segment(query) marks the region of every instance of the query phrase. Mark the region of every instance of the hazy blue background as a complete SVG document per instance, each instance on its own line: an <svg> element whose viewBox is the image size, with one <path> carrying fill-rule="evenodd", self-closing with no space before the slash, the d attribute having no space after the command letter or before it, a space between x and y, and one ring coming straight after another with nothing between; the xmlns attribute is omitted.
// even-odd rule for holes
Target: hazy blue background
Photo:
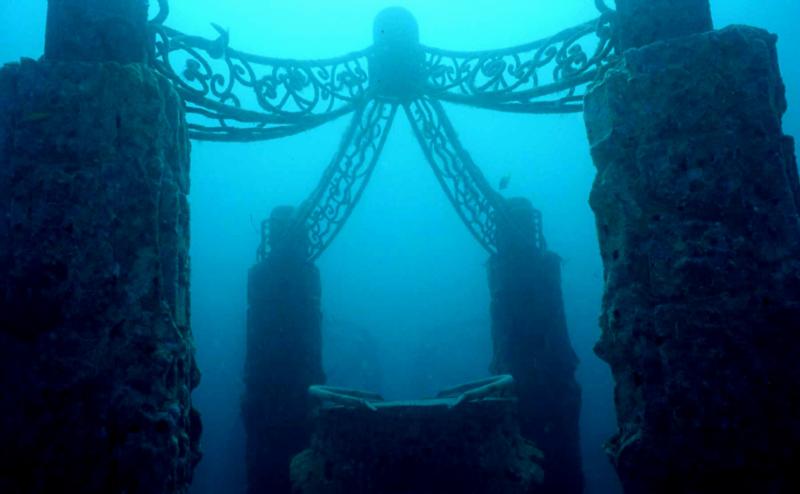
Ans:
<svg viewBox="0 0 800 494"><path fill-rule="evenodd" d="M323 280L323 302L329 342L326 364L334 380L346 380L350 367L381 365L372 384L389 397L419 397L449 383L485 374L489 359L488 298L483 252L463 228L435 182L401 115L398 119L372 183L345 230L319 262ZM337 147L346 118L304 135L266 143L232 145L196 143L193 148L192 188L193 324L203 381L194 398L203 414L205 459L197 471L194 493L243 492L242 433L238 419L245 332L246 271L253 262L258 238L255 225L277 204L298 204L312 188ZM594 173L580 116L518 116L454 107L448 109L465 144L493 183L510 173L509 195L527 196L544 212L546 234L551 248L563 256L564 292L571 337L582 362L578 376L584 390L583 450L589 494L616 493L614 476L601 450L601 444L613 431L612 386L607 368L590 351L598 336L597 320L601 290L601 270L592 215L587 202ZM424 44L456 49L476 49L502 47L536 39L596 16L592 0L173 0L169 25L196 34L213 36L209 21L230 28L234 47L271 56L314 58L337 55L370 45L372 17L387 5L404 5L417 15ZM713 4L716 26L743 23L765 27L781 36L780 51L790 106L785 122L786 132L800 135L800 35L797 28L800 6L797 0L715 0ZM0 63L26 56L36 58L42 53L46 2L42 0L0 0ZM371 353L355 365L352 351L355 345Z"/></svg>

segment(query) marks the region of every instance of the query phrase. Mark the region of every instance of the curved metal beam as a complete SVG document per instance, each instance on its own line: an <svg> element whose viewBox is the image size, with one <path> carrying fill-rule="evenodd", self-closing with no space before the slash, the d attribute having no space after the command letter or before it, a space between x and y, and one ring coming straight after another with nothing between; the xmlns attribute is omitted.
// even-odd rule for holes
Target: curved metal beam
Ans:
<svg viewBox="0 0 800 494"><path fill-rule="evenodd" d="M424 97L403 106L420 145L443 190L470 232L489 253L496 253L496 216L503 206L503 199L489 184L478 167L461 144L455 131L440 102L429 97Z"/></svg>
<svg viewBox="0 0 800 494"><path fill-rule="evenodd" d="M301 207L297 217L298 222L305 225L309 233L309 260L314 260L320 256L342 229L361 197L371 177L384 146L397 110L395 103L372 99L358 108L334 158L326 170L317 187Z"/></svg>
<svg viewBox="0 0 800 494"><path fill-rule="evenodd" d="M187 35L168 27L150 24L155 33L155 54L152 64L160 73L170 79L186 101L187 109L193 109L197 117L191 123L204 128L231 129L231 141L240 140L238 136L247 135L247 140L266 139L289 135L282 131L271 133L262 130L273 126L290 126L300 132L353 111L364 99L368 84L368 49L341 57L323 60L297 60L263 57L238 51L229 47L230 33L215 25L219 37L213 40ZM193 135L197 138L213 137L218 134L199 131ZM246 129L257 129L248 135Z"/></svg>
<svg viewBox="0 0 800 494"><path fill-rule="evenodd" d="M610 63L613 50L613 14L607 13L594 20L566 30L548 38L512 48L473 52L461 52L425 47L426 94L441 100L503 111L511 111L533 113L573 112L582 110L582 88L595 79L599 70Z"/></svg>
<svg viewBox="0 0 800 494"><path fill-rule="evenodd" d="M605 0L595 0L595 5L598 10L599 11L604 14L613 13L615 13L615 10L606 5Z"/></svg>
<svg viewBox="0 0 800 494"><path fill-rule="evenodd" d="M169 0L158 0L158 4L159 10L156 16L151 20L149 22L154 25L161 25L165 22L169 15L170 11Z"/></svg>
<svg viewBox="0 0 800 494"><path fill-rule="evenodd" d="M184 97L184 106L187 114L199 116L201 118L191 118L188 125L190 139L223 142L247 142L260 141L283 138L310 130L338 118L353 110L349 108L316 117L310 117L297 124L281 124L265 121L244 110L230 109L219 109L215 106L199 105ZM238 125L232 126L229 121L233 116L237 116L237 122L248 124L247 126ZM203 121L207 124L191 123L195 121Z"/></svg>

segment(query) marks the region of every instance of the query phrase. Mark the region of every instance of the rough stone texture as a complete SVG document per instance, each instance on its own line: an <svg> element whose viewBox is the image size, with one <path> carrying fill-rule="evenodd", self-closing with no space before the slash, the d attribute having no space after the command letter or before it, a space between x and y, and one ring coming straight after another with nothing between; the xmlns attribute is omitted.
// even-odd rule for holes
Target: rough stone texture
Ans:
<svg viewBox="0 0 800 494"><path fill-rule="evenodd" d="M148 0L48 0L48 14L45 47L45 59L55 61L77 61L135 63L145 63L148 59L149 36L147 26Z"/></svg>
<svg viewBox="0 0 800 494"><path fill-rule="evenodd" d="M619 43L622 50L641 47L657 41L671 39L711 31L713 27L709 0L616 0L618 16L619 36Z"/></svg>
<svg viewBox="0 0 800 494"><path fill-rule="evenodd" d="M188 194L189 150L180 100L167 81L140 65L23 62L0 69L0 273L0 439L0 493L185 493L198 457L199 418L191 406L190 392L198 382L189 323Z"/></svg>
<svg viewBox="0 0 800 494"><path fill-rule="evenodd" d="M318 410L311 448L298 455L292 462L292 476L296 494L431 494L454 493L487 494L536 494L542 480L541 455L532 442L522 439L516 419L516 407L513 401L504 399L490 399L464 404L451 410L448 406L451 402L439 400L382 404L376 412L365 408L332 407Z"/></svg>
<svg viewBox="0 0 800 494"><path fill-rule="evenodd" d="M586 124L598 173L590 201L596 214L605 274L605 289L598 354L610 364L615 377L619 432L607 446L628 493L777 493L800 492L800 332L800 228L797 172L791 139L783 135L780 122L786 106L773 36L754 28L734 27L626 51L620 67L610 70L586 98Z"/></svg>
<svg viewBox="0 0 800 494"><path fill-rule="evenodd" d="M496 374L511 374L516 380L522 434L536 443L544 453L545 484L540 492L566 494L583 492L584 483L580 455L579 420L581 404L581 390L574 377L578 361L569 340L561 289L560 257L544 249L539 216L526 199L511 199L509 203L509 224L498 223L498 252L488 263L491 298L492 330L494 353L491 371Z"/></svg>
<svg viewBox="0 0 800 494"><path fill-rule="evenodd" d="M250 270L248 293L249 301L246 366L245 372L246 388L242 411L247 436L246 457L249 494L271 493L278 494L291 492L289 469L291 458L308 446L311 434L307 389L313 384L323 384L320 293L320 276L317 268L305 260L307 250L302 242L287 241L282 228L291 215L291 208L278 208L272 215L270 232L272 249L268 256Z"/></svg>

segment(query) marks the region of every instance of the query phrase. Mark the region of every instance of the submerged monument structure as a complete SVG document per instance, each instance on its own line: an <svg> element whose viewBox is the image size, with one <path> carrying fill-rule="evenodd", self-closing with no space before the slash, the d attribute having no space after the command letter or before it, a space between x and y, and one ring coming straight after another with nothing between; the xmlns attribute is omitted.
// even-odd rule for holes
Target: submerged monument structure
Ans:
<svg viewBox="0 0 800 494"><path fill-rule="evenodd" d="M319 273L314 263L342 229L369 182L396 114L404 113L440 185L468 229L489 254L495 374L512 374L519 400L480 392L459 417L474 426L475 413L491 412L490 438L507 437L492 459L532 451L534 441L544 454L510 464L507 492L579 493L583 489L577 428L581 394L573 376L577 362L566 332L558 257L546 249L539 213L525 199L506 199L492 188L459 140L443 103L521 113L583 113L597 174L591 197L606 274L598 355L609 363L615 378L619 431L606 447L627 494L800 491L800 335L800 186L793 140L783 134L781 120L786 106L773 35L743 25L714 31L709 0L617 0L617 11L597 0L598 18L524 46L480 52L448 51L421 45L416 20L405 9L387 9L376 18L372 47L337 58L313 61L284 60L239 52L230 46L231 34L219 28L216 40L187 35L163 25L169 11L167 0L159 0L160 14L148 21L146 0L49 0L45 57L0 68L0 323L0 492L186 493L199 455L200 420L189 396L198 383L189 318L188 203L189 139L236 142L282 138L351 114L351 123L318 186L298 208L277 208L267 222L258 262L250 272L246 393L243 402L250 493L291 491L290 458L310 447L294 464L304 490L328 473L319 459L347 453L329 438L357 438L336 417L361 418L381 438L411 437L368 414L383 406L388 416L450 431L449 437L485 447L479 437L454 437L444 413L462 402L450 395L429 411L368 402L354 409L342 393L313 386L323 384ZM332 398L316 417L323 428L312 431L307 390ZM398 475L397 465L376 465L362 477L379 482L376 472ZM343 484L352 472L332 469ZM416 442L404 450L415 460Z"/></svg>
<svg viewBox="0 0 800 494"><path fill-rule="evenodd" d="M608 70L586 96L585 120L598 173L590 201L595 211L605 272L605 293L597 353L610 364L615 378L619 432L607 446L627 493L773 492L788 493L800 490L800 414L800 365L796 356L800 353L800 196L793 140L782 133L781 120L786 104L777 58L775 36L755 28L736 26L713 32L708 0L617 0L621 62Z"/></svg>
<svg viewBox="0 0 800 494"><path fill-rule="evenodd" d="M0 342L0 493L50 493L54 492L170 494L187 492L199 454L200 421L189 396L198 383L189 318L188 197L189 145L182 100L170 81L149 66L147 2L138 0L50 0L45 57L41 61L26 60L0 68Z"/></svg>
<svg viewBox="0 0 800 494"><path fill-rule="evenodd" d="M421 46L416 21L405 9L393 8L383 11L375 21L373 47L332 60L305 62L265 58L232 50L225 31L214 41L191 37L165 27L158 31L156 67L173 80L186 99L194 139L232 141L272 139L304 131L350 112L354 115L338 150L310 197L295 210L280 208L266 221L259 262L250 273L246 384L243 412L248 436L248 492L289 491L289 459L301 451L311 438L304 387L323 383L320 336L319 275L313 264L341 230L370 180L397 112L404 111L432 169L448 198L475 239L492 255L493 325L497 350L492 372L513 374L519 391L522 434L543 448L544 483L536 492L580 493L583 487L577 430L581 395L574 376L577 361L567 336L557 255L546 252L539 224L525 223L526 216L538 214L528 203L508 202L492 188L460 142L442 104L442 100L505 111L540 113L581 111L579 92L608 61L611 52L609 15L543 40L511 50L486 53L450 52ZM522 56L537 58L518 74L505 70ZM577 42L583 38L595 38L592 56L585 53ZM526 349L539 357L534 365L527 364L528 352L512 352L511 348ZM550 84L540 85L543 72L553 69ZM175 68L182 55L184 71Z"/></svg>

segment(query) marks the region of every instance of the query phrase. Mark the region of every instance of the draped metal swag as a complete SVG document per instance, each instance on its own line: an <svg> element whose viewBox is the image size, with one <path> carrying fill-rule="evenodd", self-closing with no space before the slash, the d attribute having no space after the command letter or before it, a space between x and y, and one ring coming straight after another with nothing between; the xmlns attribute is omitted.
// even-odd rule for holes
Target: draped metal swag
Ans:
<svg viewBox="0 0 800 494"><path fill-rule="evenodd" d="M304 132L350 113L353 117L338 149L316 188L298 210L294 222L308 232L308 260L318 259L340 231L362 195L375 168L394 119L400 110L405 114L432 169L446 195L473 236L489 253L496 253L495 224L503 218L504 200L490 185L462 145L442 103L452 103L506 112L541 114L582 112L584 91L614 59L614 12L600 0L595 0L601 16L593 20L565 30L549 38L506 49L474 52L449 51L420 45L416 20L405 9L391 8L380 13L374 23L374 45L364 50L328 60L290 60L247 54L229 47L230 34L215 24L216 40L187 35L163 25L168 13L167 0L160 0L161 11L151 24L156 39L152 65L172 81L184 99L189 121L190 137L197 140L239 142L276 139ZM533 248L544 249L544 240L540 234ZM266 255L266 224L260 255Z"/></svg>

